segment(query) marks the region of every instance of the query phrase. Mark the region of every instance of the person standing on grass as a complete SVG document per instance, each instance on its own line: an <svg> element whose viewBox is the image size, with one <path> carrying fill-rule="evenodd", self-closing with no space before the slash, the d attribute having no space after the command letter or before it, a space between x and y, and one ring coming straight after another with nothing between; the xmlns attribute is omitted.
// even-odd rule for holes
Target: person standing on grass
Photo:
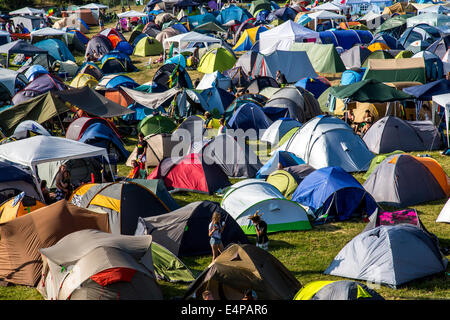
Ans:
<svg viewBox="0 0 450 320"><path fill-rule="evenodd" d="M252 221L253 225L254 224L257 237L256 246L263 249L267 251L268 250L269 240L267 234L267 223L263 220L262 220L260 215L258 215L258 211L252 216L248 218Z"/></svg>
<svg viewBox="0 0 450 320"><path fill-rule="evenodd" d="M221 216L219 212L214 212L213 214L211 223L209 225L209 231L210 243L212 250L212 261L214 261L219 254L223 252L224 248L222 241L222 234L225 227L225 223L224 222L220 223Z"/></svg>
<svg viewBox="0 0 450 320"><path fill-rule="evenodd" d="M146 140L145 142L144 135L141 131L138 136L137 153L137 158L136 160L140 166L141 169L145 169L146 161L146 154L148 146L148 144Z"/></svg>

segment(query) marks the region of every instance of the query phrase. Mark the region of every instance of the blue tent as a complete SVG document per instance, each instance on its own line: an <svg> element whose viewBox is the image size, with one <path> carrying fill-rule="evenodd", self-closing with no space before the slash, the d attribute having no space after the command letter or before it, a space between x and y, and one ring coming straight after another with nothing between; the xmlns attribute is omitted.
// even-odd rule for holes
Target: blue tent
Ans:
<svg viewBox="0 0 450 320"><path fill-rule="evenodd" d="M255 178L267 178L270 174L278 169L278 162L284 167L288 167L298 165L306 163L302 159L298 157L294 154L290 152L277 150L272 156L258 171Z"/></svg>
<svg viewBox="0 0 450 320"><path fill-rule="evenodd" d="M273 122L266 116L261 107L253 103L245 103L237 109L228 122L228 126L233 129L243 129L241 130L253 129L257 130L262 129L267 129L270 125Z"/></svg>
<svg viewBox="0 0 450 320"><path fill-rule="evenodd" d="M366 30L330 30L326 31L319 32L320 39L323 44L333 44L337 47L338 46L342 47L345 51L351 48L356 44L368 44L373 40L373 36L371 32Z"/></svg>
<svg viewBox="0 0 450 320"><path fill-rule="evenodd" d="M360 216L364 214L371 215L378 207L376 202L373 198L353 176L339 167L327 167L316 170L311 173L301 182L292 196L292 200L309 207L310 211L314 214L316 222L326 222L331 219L339 221L347 220L354 216Z"/></svg>
<svg viewBox="0 0 450 320"><path fill-rule="evenodd" d="M61 40L57 39L48 39L37 42L34 46L47 50L49 55L53 57L55 60L64 61L62 62L67 61L69 60L75 62L75 59L70 51L66 45Z"/></svg>
<svg viewBox="0 0 450 320"><path fill-rule="evenodd" d="M45 74L49 74L48 70L42 66L40 65L34 65L30 67L25 73L26 78L31 82L32 81L40 75Z"/></svg>
<svg viewBox="0 0 450 320"><path fill-rule="evenodd" d="M129 77L124 75L119 75L109 80L107 84L104 86L108 89L116 88L120 86L122 86L133 89L139 86L139 84Z"/></svg>
<svg viewBox="0 0 450 320"><path fill-rule="evenodd" d="M91 145L107 149L109 154L112 151L108 148L112 144L119 153L119 161L124 161L129 157L129 152L125 148L115 132L108 126L102 123L93 123L84 131L82 136L78 141Z"/></svg>
<svg viewBox="0 0 450 320"><path fill-rule="evenodd" d="M144 119L146 117L153 114L154 110L143 106L137 103L134 103L129 106L128 105L128 109L135 111L135 113L127 114L121 117L125 121L140 121Z"/></svg>
<svg viewBox="0 0 450 320"><path fill-rule="evenodd" d="M107 60L110 58L115 58L121 61L122 62L126 60L128 63L132 64L131 58L130 58L128 54L121 52L117 50L113 50L103 56L101 60L101 64L102 64Z"/></svg>
<svg viewBox="0 0 450 320"><path fill-rule="evenodd" d="M189 16L187 18L188 21L190 26L191 26L191 30L196 27L203 24L210 22L213 22L217 24L220 24L216 19L214 15L210 13L206 13L206 14L195 15Z"/></svg>
<svg viewBox="0 0 450 320"><path fill-rule="evenodd" d="M220 114L223 114L225 111L235 99L235 96L227 91L217 87L210 87L212 88L205 89L201 91L200 95L205 102L208 106L208 111L210 111L217 107Z"/></svg>
<svg viewBox="0 0 450 320"><path fill-rule="evenodd" d="M186 26L180 23L176 23L178 24L173 24L171 27L181 32L181 33L185 33L189 32L189 31Z"/></svg>
<svg viewBox="0 0 450 320"><path fill-rule="evenodd" d="M172 64L180 65L183 69L186 68L186 58L181 54L177 54L171 58L167 59L164 64L169 64L174 63Z"/></svg>
<svg viewBox="0 0 450 320"><path fill-rule="evenodd" d="M129 55L133 54L134 49L133 48L127 41L120 41L117 45L115 49L116 50L127 55Z"/></svg>
<svg viewBox="0 0 450 320"><path fill-rule="evenodd" d="M450 92L450 80L445 79L441 79L436 81L421 85L414 86L402 89L403 91L409 94L415 96L418 100L431 101L433 96L438 95L444 94Z"/></svg>
<svg viewBox="0 0 450 320"><path fill-rule="evenodd" d="M75 35L78 39L82 43L86 46L89 41L89 38L81 32L77 30L71 30L67 32Z"/></svg>
<svg viewBox="0 0 450 320"><path fill-rule="evenodd" d="M31 175L24 170L15 165L0 161L0 183L8 182L13 181L22 181L27 182L34 185L34 181Z"/></svg>
<svg viewBox="0 0 450 320"><path fill-rule="evenodd" d="M276 19L280 19L284 21L291 20L295 20L297 13L295 10L289 7L281 7L283 8L276 9L276 10L271 12L267 18L268 21L270 22Z"/></svg>
<svg viewBox="0 0 450 320"><path fill-rule="evenodd" d="M352 70L347 70L343 72L341 78L340 85L346 85L355 83L361 81L366 69L367 68L363 68L362 67L361 72L359 72Z"/></svg>
<svg viewBox="0 0 450 320"><path fill-rule="evenodd" d="M295 87L300 87L308 91L313 94L316 99L318 99L323 92L330 87L329 86L329 85L319 79L315 78L307 77L302 79L301 79L295 83Z"/></svg>
<svg viewBox="0 0 450 320"><path fill-rule="evenodd" d="M230 24L241 23L247 20L248 19L253 17L246 9L239 7L235 5L231 5L227 8L222 10L216 18L219 23L220 24L225 25Z"/></svg>

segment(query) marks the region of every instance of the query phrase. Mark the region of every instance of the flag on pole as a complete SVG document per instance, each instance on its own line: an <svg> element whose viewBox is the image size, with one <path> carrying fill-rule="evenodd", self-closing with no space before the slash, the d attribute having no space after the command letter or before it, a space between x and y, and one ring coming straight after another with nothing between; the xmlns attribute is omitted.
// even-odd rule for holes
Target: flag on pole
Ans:
<svg viewBox="0 0 450 320"><path fill-rule="evenodd" d="M311 6L314 7L316 7L318 5L319 1L318 0L314 0L311 2Z"/></svg>

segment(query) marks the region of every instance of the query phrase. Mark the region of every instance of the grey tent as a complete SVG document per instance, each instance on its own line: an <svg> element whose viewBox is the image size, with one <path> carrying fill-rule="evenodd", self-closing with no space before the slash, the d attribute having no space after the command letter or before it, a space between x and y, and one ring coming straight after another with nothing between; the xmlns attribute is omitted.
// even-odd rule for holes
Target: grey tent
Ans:
<svg viewBox="0 0 450 320"><path fill-rule="evenodd" d="M247 75L251 72L258 56L258 53L250 50L240 56L238 60L236 62L234 66L235 68L240 67L245 73Z"/></svg>
<svg viewBox="0 0 450 320"><path fill-rule="evenodd" d="M397 150L402 150L406 152L413 151L438 150L442 148L442 140L438 131L431 121L405 121L399 118L391 116L387 116L380 119L372 125L362 138L371 152L376 154L387 153Z"/></svg>
<svg viewBox="0 0 450 320"><path fill-rule="evenodd" d="M310 93L303 89L299 89L296 87L284 87L275 92L269 100L265 103L264 109L268 113L272 113L268 110L274 110L273 108L288 109L287 116L302 123L304 123L318 115L322 114L319 103L317 101Z"/></svg>
<svg viewBox="0 0 450 320"><path fill-rule="evenodd" d="M341 280L337 281L317 281L311 282L306 285L298 292L294 298L294 300L385 300L377 292L364 284L353 281L345 280Z"/></svg>
<svg viewBox="0 0 450 320"><path fill-rule="evenodd" d="M155 277L151 251L152 236L128 236L114 235L96 230L88 229L67 235L51 247L40 250L42 258L44 262L42 276L38 289L47 300L162 300L163 296Z"/></svg>
<svg viewBox="0 0 450 320"><path fill-rule="evenodd" d="M215 163L219 165L227 176L232 177L239 177L254 178L259 169L262 167L261 161L254 151L245 142L243 138L240 144L234 137L224 134L214 138L203 147L202 154L206 155L209 159L213 159Z"/></svg>
<svg viewBox="0 0 450 320"><path fill-rule="evenodd" d="M171 139L172 135L165 133L161 133L159 134L153 134L149 135L144 138L148 145L146 155L146 167L156 167L163 159L171 156L172 149L180 142ZM137 154L137 146L135 148L127 160L126 165L132 167L132 160L136 160Z"/></svg>
<svg viewBox="0 0 450 320"><path fill-rule="evenodd" d="M9 59L11 54L23 54L27 56L33 56L37 54L48 54L48 51L35 46L28 42L23 40L16 40L18 41L11 42L0 46L0 53L6 53L7 55L6 66L7 68L9 64Z"/></svg>
<svg viewBox="0 0 450 320"><path fill-rule="evenodd" d="M426 202L445 198L448 194L447 178L443 170L436 161L430 158L423 158L423 159L406 154L395 154L385 159L382 163L377 166L366 181L363 186L374 198L379 203L397 207L406 207ZM427 159L433 166L431 171L426 164Z"/></svg>
<svg viewBox="0 0 450 320"><path fill-rule="evenodd" d="M344 64L347 69L357 68L361 68L363 63L369 57L372 52L373 51L371 51L365 47L358 45L356 45L351 48L343 52L340 56Z"/></svg>
<svg viewBox="0 0 450 320"><path fill-rule="evenodd" d="M395 288L410 281L445 271L449 261L441 253L435 242L424 232L415 226L406 224L391 226L380 226L374 229L361 233L351 240L338 254L324 273L331 275L367 281L374 283L387 285Z"/></svg>
<svg viewBox="0 0 450 320"><path fill-rule="evenodd" d="M300 164L302 165L290 166L283 169L284 170L291 174L294 179L296 180L297 184L300 184L306 176L316 170L308 164Z"/></svg>
<svg viewBox="0 0 450 320"><path fill-rule="evenodd" d="M178 257L208 254L212 251L209 243L208 226L215 211L221 213L221 221L226 223L226 227L222 235L222 241L225 247L231 243L249 243L247 238L240 227L236 222L217 202L205 201L196 201L169 213L147 218L140 218L135 235L152 235L154 241L162 245Z"/></svg>

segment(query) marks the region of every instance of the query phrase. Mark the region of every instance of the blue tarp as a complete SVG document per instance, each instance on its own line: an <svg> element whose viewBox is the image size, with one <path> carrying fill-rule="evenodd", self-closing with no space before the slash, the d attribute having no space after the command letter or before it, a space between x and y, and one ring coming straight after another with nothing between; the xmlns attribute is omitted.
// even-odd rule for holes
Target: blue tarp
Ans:
<svg viewBox="0 0 450 320"><path fill-rule="evenodd" d="M245 103L237 109L227 124L233 129L240 129L244 130L251 129L266 129L271 125L271 120L266 116L261 107L253 103Z"/></svg>
<svg viewBox="0 0 450 320"><path fill-rule="evenodd" d="M127 114L121 118L125 121L140 121L144 119L146 117L153 114L154 110L143 106L137 103L129 105L128 109L135 111L135 113Z"/></svg>
<svg viewBox="0 0 450 320"><path fill-rule="evenodd" d="M256 175L256 178L267 178L272 172L276 171L278 167L278 163L282 163L280 164L284 167L294 166L306 163L303 160L292 153L285 151L279 151L281 150L275 152L273 156L268 160L264 166L259 169Z"/></svg>
<svg viewBox="0 0 450 320"><path fill-rule="evenodd" d="M57 60L62 61L67 61L69 60L75 62L75 59L70 51L66 45L61 40L55 39L47 39L38 42L34 44L35 46L48 51L48 54Z"/></svg>
<svg viewBox="0 0 450 320"><path fill-rule="evenodd" d="M330 218L334 218L339 221L347 220L355 213L361 213L361 201L364 204L362 210L370 216L374 212L377 207L376 201L373 198L352 175L346 172L341 167L327 167L318 169L311 173L301 182L292 196L292 200L309 207L311 211L315 212L316 221L325 221Z"/></svg>
<svg viewBox="0 0 450 320"><path fill-rule="evenodd" d="M432 96L448 93L450 92L450 80L443 79L421 85L404 88L403 91L409 94L415 96L419 100L423 100L428 101L432 100Z"/></svg>
<svg viewBox="0 0 450 320"><path fill-rule="evenodd" d="M332 31L328 30L328 31L319 32L320 38L323 44L333 44L341 47L345 50L352 48L356 44L366 44L370 43L373 39L373 35L370 31L362 30L336 30Z"/></svg>
<svg viewBox="0 0 450 320"><path fill-rule="evenodd" d="M126 160L129 156L129 152L125 148L120 140L112 129L106 125L102 123L92 123L84 132L82 136L78 141L91 145L107 149L109 144L112 143L120 153L122 160Z"/></svg>

